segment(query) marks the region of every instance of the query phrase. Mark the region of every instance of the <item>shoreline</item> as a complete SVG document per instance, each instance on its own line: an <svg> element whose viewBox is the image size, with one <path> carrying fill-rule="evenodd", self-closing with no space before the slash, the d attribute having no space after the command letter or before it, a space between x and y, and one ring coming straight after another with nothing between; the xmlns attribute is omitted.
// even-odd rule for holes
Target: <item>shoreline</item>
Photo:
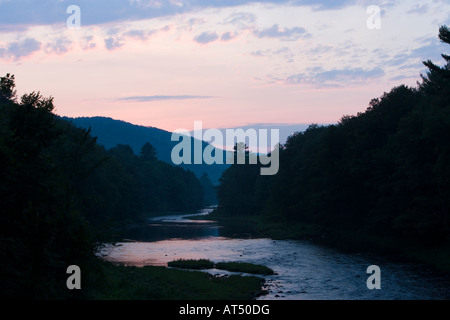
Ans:
<svg viewBox="0 0 450 320"><path fill-rule="evenodd" d="M218 277L208 273L200 271L183 270L166 267L148 266L138 267L119 265L99 259L99 263L96 274L91 275L91 279L85 288L88 292L85 299L90 300L212 300L254 300L265 293L264 288L265 282L263 278L255 276L246 276L234 275Z"/></svg>
<svg viewBox="0 0 450 320"><path fill-rule="evenodd" d="M323 245L345 252L353 253L362 252L379 254L395 260L423 264L446 276L450 276L450 238L445 245L435 246L428 246L404 239L356 232L351 233L340 230L330 230L323 226L299 222L275 221L266 216L255 216L231 217L214 211L207 216L207 218L219 222L222 226L232 228L233 225L247 225L249 230L249 237L256 238L269 238L275 240L305 240L310 241L316 244Z"/></svg>

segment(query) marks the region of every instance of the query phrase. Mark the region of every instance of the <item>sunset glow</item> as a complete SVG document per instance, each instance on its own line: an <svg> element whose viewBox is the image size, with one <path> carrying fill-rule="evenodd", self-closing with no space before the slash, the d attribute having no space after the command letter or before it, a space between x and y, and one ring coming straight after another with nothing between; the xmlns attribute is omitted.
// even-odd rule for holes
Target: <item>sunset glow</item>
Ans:
<svg viewBox="0 0 450 320"><path fill-rule="evenodd" d="M376 1L319 1L313 6L310 1L242 1L242 5L216 5L203 1L115 1L114 5L107 1L55 1L47 0L39 3L26 1L0 1L0 57L2 74L15 74L20 94L38 89L46 96L54 96L58 114L71 117L88 116L105 116L147 126L152 126L172 131L181 128L192 129L195 120L203 121L205 127L214 128L234 127L257 123L335 123L344 115L364 111L371 100L396 85L405 84L414 86L424 68L421 62L427 59L438 60L443 48L436 36L439 25L449 23L450 4L443 1ZM374 4L381 9L381 29L369 29L367 7ZM72 4L80 6L80 29L69 29L66 24L70 16L65 10Z"/></svg>

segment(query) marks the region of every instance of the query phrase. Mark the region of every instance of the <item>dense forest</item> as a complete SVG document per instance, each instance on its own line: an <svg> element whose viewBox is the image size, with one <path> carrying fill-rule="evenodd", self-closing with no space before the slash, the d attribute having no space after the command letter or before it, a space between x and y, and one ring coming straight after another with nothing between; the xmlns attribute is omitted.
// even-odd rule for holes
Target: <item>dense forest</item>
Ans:
<svg viewBox="0 0 450 320"><path fill-rule="evenodd" d="M312 125L305 131L293 134L280 149L280 170L275 176L261 176L258 164L233 164L224 171L217 189L218 214L236 217L256 216L265 221L276 221L296 225L300 223L319 225L329 233L349 234L354 240L363 235L373 235L411 241L427 246L449 245L450 176L450 55L442 54L446 64L441 67L429 60L424 62L428 70L416 87L399 86L371 101L366 111L353 116L343 116L338 124L326 126ZM69 291L64 285L67 278L66 269L69 265L79 265L83 271L83 283L89 285L92 277L100 277L98 262L93 253L101 240L119 227L138 220L145 214L160 212L191 211L216 201L207 173L199 178L192 172L159 160L154 146L145 142L138 155L129 145L120 144L108 149L100 145L88 129L79 128L54 113L54 99L34 92L17 97L14 74L0 77L0 278L0 298L82 298L90 292L83 290ZM439 39L450 45L450 30L443 25L439 30ZM236 145L234 157L241 151L249 158L253 155L242 145Z"/></svg>
<svg viewBox="0 0 450 320"><path fill-rule="evenodd" d="M429 60L424 62L428 70L415 89L402 84L372 101L366 111L353 116L343 116L337 124L327 126L311 125L306 131L293 134L280 149L280 170L276 176L261 176L258 169L248 165L233 165L223 174L218 191L219 204L218 213L229 216L260 215L268 219L319 225L329 233L349 234L356 243L360 235L375 235L379 237L391 237L428 245L444 244L449 238L450 182L450 55L442 54L445 64L442 68ZM445 25L439 29L439 37L442 42L450 44L450 31Z"/></svg>
<svg viewBox="0 0 450 320"><path fill-rule="evenodd" d="M191 172L158 160L153 146L147 142L137 156L128 145L119 145L108 150L98 144L89 130L81 129L55 115L53 99L44 97L38 92L26 93L19 99L16 95L14 74L0 78L0 202L2 207L0 217L0 298L67 298L74 295L83 295L86 291L72 292L63 285L67 279L66 268L70 265L77 265L87 271L97 267L94 252L97 242L112 231L151 212L196 210L203 206L203 190L208 183L205 179L200 180Z"/></svg>
<svg viewBox="0 0 450 320"><path fill-rule="evenodd" d="M158 159L168 163L173 164L171 154L173 149L180 141L171 141L172 133L161 129L133 124L120 120L104 117L83 117L73 118L65 117L63 118L71 122L76 126L85 129L90 129L93 136L97 137L97 143L108 149L112 148L119 144L128 145L132 148L135 153L139 154L142 147L145 143L151 143L155 150ZM217 185L223 172L228 166L226 162L227 153L220 149L214 148L215 152L223 152L223 164L219 164L215 163L210 165L205 163L199 164L194 164L194 156L192 153L191 164L182 163L179 166L196 174L197 178L201 178L206 173L213 184ZM196 140L192 135L190 139L193 150L196 143L202 144L202 150L212 148L208 142Z"/></svg>

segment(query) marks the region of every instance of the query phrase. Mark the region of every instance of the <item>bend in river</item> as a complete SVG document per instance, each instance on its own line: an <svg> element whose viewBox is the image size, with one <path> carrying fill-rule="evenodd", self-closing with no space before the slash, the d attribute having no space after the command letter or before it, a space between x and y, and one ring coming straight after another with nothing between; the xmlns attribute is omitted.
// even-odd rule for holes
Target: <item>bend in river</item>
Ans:
<svg viewBox="0 0 450 320"><path fill-rule="evenodd" d="M217 222L209 220L192 220L184 218L191 215L164 216L152 218L144 225L129 229L123 236L123 240L115 246L105 245L99 254L106 260L120 264L132 266L166 266L169 261L180 259L209 259L215 262L228 261L240 261L264 265L275 270L275 275L265 276L268 293L258 299L293 299L297 300L314 299L342 299L346 300L365 299L401 300L450 299L450 281L425 266L409 263L392 262L385 258L374 254L349 254L324 246L305 241L261 239L238 237L234 238L222 236L224 230ZM381 274L380 280L381 289L368 289L367 282L369 276L366 272L370 265L380 266ZM207 215L211 210L205 209L197 215ZM213 273L228 273L220 270L208 270Z"/></svg>

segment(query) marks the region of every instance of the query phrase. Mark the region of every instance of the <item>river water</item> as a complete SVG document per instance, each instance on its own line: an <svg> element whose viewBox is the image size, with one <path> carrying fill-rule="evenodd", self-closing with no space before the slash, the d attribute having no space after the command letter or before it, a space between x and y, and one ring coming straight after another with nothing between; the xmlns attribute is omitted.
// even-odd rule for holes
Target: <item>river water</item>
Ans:
<svg viewBox="0 0 450 320"><path fill-rule="evenodd" d="M230 261L239 261L265 265L275 270L275 275L265 276L268 294L258 299L323 300L355 300L359 299L370 300L407 300L450 299L450 279L441 276L426 266L403 262L394 262L390 259L373 254L350 254L306 241L282 240L275 240L263 238L250 238L246 235L224 236L229 233L215 221L186 219L186 215L173 215L152 218L144 225L131 228L123 234L122 241L112 245L105 245L99 253L104 259L114 263L132 266L167 266L167 262L178 259L209 259L215 262ZM367 282L368 277L367 268L372 265L377 265L380 269L380 289L368 289ZM207 271L216 274L228 274L229 272L212 269ZM211 209L205 209L197 215L207 215Z"/></svg>

